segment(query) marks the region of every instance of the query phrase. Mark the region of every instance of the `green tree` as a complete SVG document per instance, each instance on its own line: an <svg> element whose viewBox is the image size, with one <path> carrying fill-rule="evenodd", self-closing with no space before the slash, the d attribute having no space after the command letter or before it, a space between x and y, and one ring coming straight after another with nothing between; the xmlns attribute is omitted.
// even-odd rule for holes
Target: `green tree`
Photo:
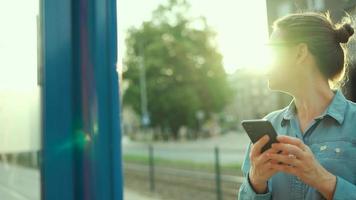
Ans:
<svg viewBox="0 0 356 200"><path fill-rule="evenodd" d="M153 13L151 20L143 23L140 28L132 28L128 31L128 35L126 40L127 52L125 63L126 68L123 74L123 78L128 81L129 85L124 95L124 105L129 105L133 107L136 112L141 113L140 102L140 62L143 62L146 76L148 107L152 127L156 127L169 128L176 139L178 128L183 125L193 128L197 128L196 112L202 111L208 116L212 113L217 113L221 111L230 98L231 92L226 79L226 75L222 65L222 56L217 50L214 40L215 34L207 24L205 18L201 17L197 18L188 17L186 13L189 11L190 5L185 1L171 0L165 5L160 5Z"/></svg>

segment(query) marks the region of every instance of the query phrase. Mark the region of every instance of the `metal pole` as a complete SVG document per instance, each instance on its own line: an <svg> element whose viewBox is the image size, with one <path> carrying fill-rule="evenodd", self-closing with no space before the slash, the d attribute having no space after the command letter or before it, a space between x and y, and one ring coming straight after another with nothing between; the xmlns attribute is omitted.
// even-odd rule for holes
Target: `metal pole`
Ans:
<svg viewBox="0 0 356 200"><path fill-rule="evenodd" d="M140 47L140 55L141 53L139 65L140 73L140 87L141 105L141 122L144 128L145 127L150 123L149 115L148 114L147 91L146 82L146 77L144 61L144 52L143 45L141 42Z"/></svg>
<svg viewBox="0 0 356 200"><path fill-rule="evenodd" d="M155 185L154 168L154 156L153 147L150 143L149 148L149 172L150 186L150 190L153 192L155 189Z"/></svg>
<svg viewBox="0 0 356 200"><path fill-rule="evenodd" d="M215 147L215 165L216 181L216 188L217 200L223 200L223 196L221 190L221 177L220 172L219 155L219 151L218 147Z"/></svg>

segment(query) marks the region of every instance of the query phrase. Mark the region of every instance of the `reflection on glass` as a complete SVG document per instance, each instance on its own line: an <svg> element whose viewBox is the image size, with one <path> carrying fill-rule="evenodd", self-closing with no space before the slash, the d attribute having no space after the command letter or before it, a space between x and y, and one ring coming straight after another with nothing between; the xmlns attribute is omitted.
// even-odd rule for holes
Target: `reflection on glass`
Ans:
<svg viewBox="0 0 356 200"><path fill-rule="evenodd" d="M41 148L40 109L40 87L37 80L37 20L39 5L38 0L0 0L0 27L1 31L0 38L0 199L12 200L13 199L40 199L40 177L38 159L39 152Z"/></svg>

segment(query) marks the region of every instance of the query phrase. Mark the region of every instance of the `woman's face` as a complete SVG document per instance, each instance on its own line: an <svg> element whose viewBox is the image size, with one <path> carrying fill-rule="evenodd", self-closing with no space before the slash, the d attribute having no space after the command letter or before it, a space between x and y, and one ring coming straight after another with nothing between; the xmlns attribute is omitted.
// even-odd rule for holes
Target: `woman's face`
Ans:
<svg viewBox="0 0 356 200"><path fill-rule="evenodd" d="M270 89L275 90L288 91L288 89L294 84L295 78L298 74L296 63L296 59L294 45L293 43L283 40L282 37L281 31L277 29L271 35L270 40L268 46L272 57L270 60L268 72L267 74L269 86Z"/></svg>

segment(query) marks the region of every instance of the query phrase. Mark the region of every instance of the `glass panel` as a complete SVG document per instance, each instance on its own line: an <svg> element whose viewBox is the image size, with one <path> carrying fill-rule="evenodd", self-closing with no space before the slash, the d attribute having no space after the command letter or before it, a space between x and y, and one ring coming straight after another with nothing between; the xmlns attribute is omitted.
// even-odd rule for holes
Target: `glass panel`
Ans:
<svg viewBox="0 0 356 200"><path fill-rule="evenodd" d="M41 119L40 87L38 79L38 31L38 27L39 0L0 0L0 109L0 199L12 200L13 199L40 199L40 187L39 152L41 148L41 127L40 123Z"/></svg>

